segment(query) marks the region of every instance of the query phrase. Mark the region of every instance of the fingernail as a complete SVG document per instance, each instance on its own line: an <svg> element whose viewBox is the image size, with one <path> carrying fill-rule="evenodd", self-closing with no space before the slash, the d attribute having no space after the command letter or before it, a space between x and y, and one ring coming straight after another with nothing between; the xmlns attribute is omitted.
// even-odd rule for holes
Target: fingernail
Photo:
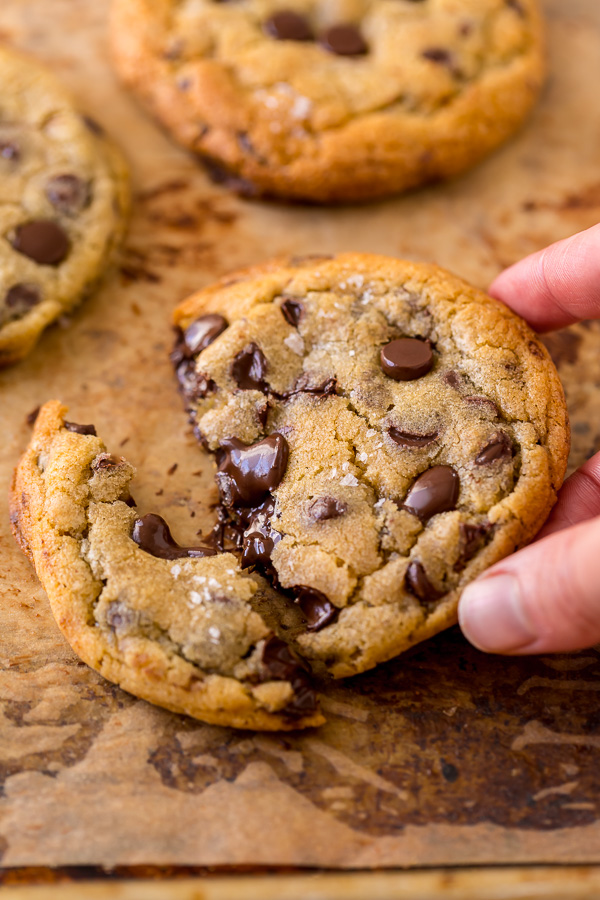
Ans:
<svg viewBox="0 0 600 900"><path fill-rule="evenodd" d="M524 611L518 579L509 574L500 574L495 576L485 577L467 586L462 595L459 606L459 620L462 631L471 643L483 651L499 653L508 653L523 649L535 641L536 635L527 620Z"/></svg>

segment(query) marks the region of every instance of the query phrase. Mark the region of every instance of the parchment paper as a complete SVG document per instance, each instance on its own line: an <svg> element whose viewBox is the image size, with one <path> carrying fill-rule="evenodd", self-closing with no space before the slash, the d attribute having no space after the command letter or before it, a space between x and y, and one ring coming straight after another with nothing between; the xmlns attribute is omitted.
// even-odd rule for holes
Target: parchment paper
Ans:
<svg viewBox="0 0 600 900"><path fill-rule="evenodd" d="M35 575L10 536L5 500L0 500L0 773L0 849L3 866L101 864L289 865L334 867L425 866L448 864L600 861L599 781L600 719L600 660L598 651L528 660L486 658L452 631L375 672L327 689L323 704L328 724L311 734L264 736L210 727L148 706L108 683L77 660L60 635ZM74 421L94 422L111 449L125 454L139 468L133 494L142 510L163 513L183 543L208 526L215 494L211 466L189 432L169 365L170 311L186 294L236 266L260 261L279 253L362 249L436 261L484 287L501 268L527 253L596 222L600 208L600 106L598 102L600 7L596 0L545 0L550 36L551 77L542 102L521 135L476 170L455 182L375 205L334 210L242 202L210 184L197 164L170 142L118 86L107 62L104 3L85 0L2 0L0 37L50 63L86 108L120 140L131 161L137 199L129 237L118 269L69 322L50 329L29 361L0 375L0 499L6 496L10 474L30 435L25 415L51 396L69 403ZM551 337L550 344L566 384L574 431L573 467L600 447L600 327L591 323Z"/></svg>

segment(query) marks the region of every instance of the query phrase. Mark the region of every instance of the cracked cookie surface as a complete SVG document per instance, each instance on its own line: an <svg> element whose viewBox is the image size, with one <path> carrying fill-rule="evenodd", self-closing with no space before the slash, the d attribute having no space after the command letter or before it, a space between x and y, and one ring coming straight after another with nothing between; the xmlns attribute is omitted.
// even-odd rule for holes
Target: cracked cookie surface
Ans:
<svg viewBox="0 0 600 900"><path fill-rule="evenodd" d="M121 155L94 121L76 112L66 91L56 82L53 75L34 60L0 46L0 176L2 184L0 214L0 367L15 363L30 352L45 327L80 302L100 276L123 232L129 202L127 169Z"/></svg>
<svg viewBox="0 0 600 900"><path fill-rule="evenodd" d="M113 0L111 33L117 71L179 142L207 159L215 176L245 194L282 196L319 202L341 202L387 195L464 171L514 133L530 110L540 90L544 73L542 26L537 0L338 0L334 4L317 0L297 0L291 5L272 0Z"/></svg>
<svg viewBox="0 0 600 900"><path fill-rule="evenodd" d="M174 315L180 334L172 357L195 429L204 447L216 455L221 517L212 537L213 546L237 551L245 570L259 570L304 613L304 629L297 639L303 654L338 678L364 671L454 623L460 590L485 568L531 540L546 519L564 477L569 445L569 430L562 387L548 353L529 327L506 307L456 277L436 267L363 254L345 254L334 258L303 257L238 272L183 302Z"/></svg>
<svg viewBox="0 0 600 900"><path fill-rule="evenodd" d="M261 600L261 581L242 571L235 556L201 547L189 548L177 546L163 520L151 514L140 518L128 491L134 468L124 459L110 454L91 426L81 426L65 421L66 408L52 400L40 410L30 444L15 473L11 496L11 520L15 537L32 562L47 593L56 622L77 654L89 665L136 696L214 724L269 730L300 728L322 724L314 690L298 660L252 607Z"/></svg>

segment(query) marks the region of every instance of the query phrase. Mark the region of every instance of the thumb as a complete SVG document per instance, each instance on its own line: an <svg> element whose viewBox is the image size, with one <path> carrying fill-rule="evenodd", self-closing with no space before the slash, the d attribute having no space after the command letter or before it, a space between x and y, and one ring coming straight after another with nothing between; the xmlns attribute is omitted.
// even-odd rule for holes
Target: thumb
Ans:
<svg viewBox="0 0 600 900"><path fill-rule="evenodd" d="M542 539L496 565L464 590L459 605L459 621L464 634L479 649L489 652L509 654L530 654L542 652L569 651L589 647L600 641L600 517L593 519Z"/></svg>

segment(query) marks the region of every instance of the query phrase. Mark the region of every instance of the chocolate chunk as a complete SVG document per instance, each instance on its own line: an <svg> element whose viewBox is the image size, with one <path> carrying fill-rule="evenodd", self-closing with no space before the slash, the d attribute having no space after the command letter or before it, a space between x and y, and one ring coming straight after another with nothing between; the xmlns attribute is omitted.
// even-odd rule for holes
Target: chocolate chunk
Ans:
<svg viewBox="0 0 600 900"><path fill-rule="evenodd" d="M271 636L265 643L262 654L263 673L266 680L283 680L291 683L294 693L294 700L284 709L287 714L300 716L309 715L315 712L317 707L316 694L308 676L298 656L281 640L275 636Z"/></svg>
<svg viewBox="0 0 600 900"><path fill-rule="evenodd" d="M496 404L490 399L483 396L476 395L472 396L464 397L465 402L473 406L478 407L485 413L491 414L495 417L499 416L500 412Z"/></svg>
<svg viewBox="0 0 600 900"><path fill-rule="evenodd" d="M461 571L466 565L484 545L487 536L491 529L491 525L460 523L459 530L459 556L454 566L455 571Z"/></svg>
<svg viewBox="0 0 600 900"><path fill-rule="evenodd" d="M513 448L511 439L506 432L499 432L491 438L489 442L485 445L475 458L475 465L489 465L497 462L501 462L513 458Z"/></svg>
<svg viewBox="0 0 600 900"><path fill-rule="evenodd" d="M130 630L138 625L140 616L139 612L131 608L121 601L116 600L109 603L106 609L106 621L109 627L118 633Z"/></svg>
<svg viewBox="0 0 600 900"><path fill-rule="evenodd" d="M431 47L433 48L428 48L422 51L422 56L426 59L433 62L450 66L452 62L452 55L447 49L438 47Z"/></svg>
<svg viewBox="0 0 600 900"><path fill-rule="evenodd" d="M266 20L263 27L265 32L270 36L278 40L301 41L309 41L313 40L313 33L309 22L303 15L291 10L283 10L273 14L270 18Z"/></svg>
<svg viewBox="0 0 600 900"><path fill-rule="evenodd" d="M122 464L123 460L118 458L111 454L107 453L102 453L96 458L92 464L92 469L96 471L101 470L105 470L117 468Z"/></svg>
<svg viewBox="0 0 600 900"><path fill-rule="evenodd" d="M356 26L349 24L341 24L330 27L320 35L320 42L325 49L337 55L346 56L354 56L363 55L368 52L368 46L362 35Z"/></svg>
<svg viewBox="0 0 600 900"><path fill-rule="evenodd" d="M213 342L219 335L225 331L228 326L227 320L222 316L218 314L209 314L199 318L190 324L183 334L183 348L186 358L195 357Z"/></svg>
<svg viewBox="0 0 600 900"><path fill-rule="evenodd" d="M313 632L318 631L330 623L336 618L339 611L329 600L324 594L313 588L305 586L297 586L292 589L296 594L294 602L300 607L307 621L307 630Z"/></svg>
<svg viewBox="0 0 600 900"><path fill-rule="evenodd" d="M207 547L187 548L179 546L174 540L166 522L162 517L156 514L148 514L134 521L132 538L142 550L158 558L170 560L181 558L214 556L217 551Z"/></svg>
<svg viewBox="0 0 600 900"><path fill-rule="evenodd" d="M15 143L7 141L0 141L0 157L13 162L19 161L21 154L20 148Z"/></svg>
<svg viewBox="0 0 600 900"><path fill-rule="evenodd" d="M381 367L385 374L397 381L408 381L417 379L424 376L431 370L433 363L433 356L430 341L411 338L403 338L391 342L382 348L380 353Z"/></svg>
<svg viewBox="0 0 600 900"><path fill-rule="evenodd" d="M64 421L64 427L71 432L80 434L85 435L98 436L94 425L83 425L75 423Z"/></svg>
<svg viewBox="0 0 600 900"><path fill-rule="evenodd" d="M18 283L10 288L5 296L5 301L6 307L10 310L12 315L19 318L40 303L41 299L41 292L39 287L34 284Z"/></svg>
<svg viewBox="0 0 600 900"><path fill-rule="evenodd" d="M460 480L456 471L451 466L441 465L430 468L417 478L411 487L402 506L409 512L417 516L424 522L437 514L454 509L458 499L460 487Z"/></svg>
<svg viewBox="0 0 600 900"><path fill-rule="evenodd" d="M254 505L268 493L276 488L284 477L289 457L289 448L286 440L281 434L275 433L252 445L247 445L235 438L224 441L217 457L219 468L216 478L225 507Z"/></svg>
<svg viewBox="0 0 600 900"><path fill-rule="evenodd" d="M407 449L415 449L427 446L435 441L439 437L439 432L435 431L430 433L424 434L413 433L404 431L392 426L388 431L391 438L400 446Z"/></svg>
<svg viewBox="0 0 600 900"><path fill-rule="evenodd" d="M520 0L505 0L507 6L515 11L520 17L524 18L525 14L525 10Z"/></svg>
<svg viewBox="0 0 600 900"><path fill-rule="evenodd" d="M321 521L339 518L345 514L347 510L347 503L329 496L326 496L315 499L309 507L309 515L316 521Z"/></svg>
<svg viewBox="0 0 600 900"><path fill-rule="evenodd" d="M459 374L454 371L450 370L442 374L442 381L447 384L451 387L456 390L460 389L462 383Z"/></svg>
<svg viewBox="0 0 600 900"><path fill-rule="evenodd" d="M56 210L68 216L73 216L79 213L89 204L91 197L90 185L74 174L63 174L53 178L46 184L46 195L49 201Z"/></svg>
<svg viewBox="0 0 600 900"><path fill-rule="evenodd" d="M62 227L56 223L48 220L38 220L26 223L17 227L11 242L14 249L40 265L58 266L66 257L70 249L70 241Z"/></svg>
<svg viewBox="0 0 600 900"><path fill-rule="evenodd" d="M181 391L188 402L205 398L208 394L217 390L217 386L215 382L203 374L196 371L195 364L195 360L184 360L176 367L176 376L178 380Z"/></svg>
<svg viewBox="0 0 600 900"><path fill-rule="evenodd" d="M264 391L267 387L265 379L268 366L266 358L256 343L252 342L236 355L231 367L231 374L240 389L247 390L255 390Z"/></svg>
<svg viewBox="0 0 600 900"><path fill-rule="evenodd" d="M429 580L422 564L417 561L412 561L409 565L406 574L406 585L409 591L415 595L420 601L426 604L435 603L443 594L434 587Z"/></svg>
<svg viewBox="0 0 600 900"><path fill-rule="evenodd" d="M287 322L293 327L298 327L300 321L304 311L303 305L298 301L287 299L282 303L281 308L282 313Z"/></svg>

